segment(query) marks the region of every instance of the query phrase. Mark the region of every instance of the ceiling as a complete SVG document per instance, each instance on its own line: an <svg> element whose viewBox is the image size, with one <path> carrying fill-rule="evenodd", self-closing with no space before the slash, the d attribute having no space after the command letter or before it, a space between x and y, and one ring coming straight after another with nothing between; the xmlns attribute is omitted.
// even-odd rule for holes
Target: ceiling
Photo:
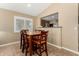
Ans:
<svg viewBox="0 0 79 59"><path fill-rule="evenodd" d="M0 8L2 8L14 11L22 13L27 14L34 16L36 16L40 14L42 12L47 8L48 8L49 5L51 5L51 3L29 3L32 5L29 7L27 7L27 3L0 3Z"/></svg>

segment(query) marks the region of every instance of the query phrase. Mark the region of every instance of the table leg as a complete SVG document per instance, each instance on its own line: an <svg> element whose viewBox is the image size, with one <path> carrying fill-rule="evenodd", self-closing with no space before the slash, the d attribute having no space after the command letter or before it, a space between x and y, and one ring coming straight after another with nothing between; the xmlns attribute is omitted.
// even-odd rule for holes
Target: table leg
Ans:
<svg viewBox="0 0 79 59"><path fill-rule="evenodd" d="M29 45L29 51L31 57L32 55L32 36L30 34Z"/></svg>

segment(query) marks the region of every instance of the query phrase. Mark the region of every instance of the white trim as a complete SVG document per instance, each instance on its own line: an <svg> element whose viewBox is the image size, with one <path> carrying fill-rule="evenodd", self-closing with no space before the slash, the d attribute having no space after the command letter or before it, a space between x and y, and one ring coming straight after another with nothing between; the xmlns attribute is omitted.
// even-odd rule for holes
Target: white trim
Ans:
<svg viewBox="0 0 79 59"><path fill-rule="evenodd" d="M0 45L0 47L2 47L15 44L19 43L21 41L15 41L17 42L13 42L5 44Z"/></svg>
<svg viewBox="0 0 79 59"><path fill-rule="evenodd" d="M63 47L61 48L65 50L66 50L79 55L79 52L73 50Z"/></svg>
<svg viewBox="0 0 79 59"><path fill-rule="evenodd" d="M57 48L66 50L75 54L79 55L79 52L77 51L72 50L67 48L58 46L59 45L52 44L48 42L47 41L48 44Z"/></svg>
<svg viewBox="0 0 79 59"><path fill-rule="evenodd" d="M14 17L14 32L18 32L20 31L16 31L16 20L19 19L24 21L25 19L25 17L15 16ZM23 23L23 25L24 25L24 24Z"/></svg>
<svg viewBox="0 0 79 59"><path fill-rule="evenodd" d="M79 52L73 50L63 47L58 46L54 44L52 44L48 42L46 43L57 48L66 50L76 54L79 55ZM0 47L2 47L15 44L19 43L21 41L17 41L15 42L8 43L6 44L0 45Z"/></svg>
<svg viewBox="0 0 79 59"><path fill-rule="evenodd" d="M52 44L48 42L46 43L57 48L61 49L63 47L57 46L59 45Z"/></svg>

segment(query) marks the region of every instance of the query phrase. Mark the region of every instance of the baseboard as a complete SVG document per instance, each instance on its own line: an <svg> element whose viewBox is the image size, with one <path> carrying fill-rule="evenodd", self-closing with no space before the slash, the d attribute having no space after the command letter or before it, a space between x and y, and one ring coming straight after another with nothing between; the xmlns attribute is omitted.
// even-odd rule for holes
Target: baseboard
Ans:
<svg viewBox="0 0 79 59"><path fill-rule="evenodd" d="M52 44L48 42L46 43L57 48L61 49L63 47L58 46L54 44Z"/></svg>
<svg viewBox="0 0 79 59"><path fill-rule="evenodd" d="M64 49L65 50L73 53L79 55L79 52L77 51L72 50L67 48L58 46L54 44L52 44L48 42L47 41L48 44L55 47L60 49Z"/></svg>
<svg viewBox="0 0 79 59"><path fill-rule="evenodd" d="M69 51L78 55L79 55L79 52L73 50L63 47L61 48L68 51Z"/></svg>
<svg viewBox="0 0 79 59"><path fill-rule="evenodd" d="M19 43L19 41L15 41L17 42L12 42L5 44L0 45L0 47L6 46Z"/></svg>
<svg viewBox="0 0 79 59"><path fill-rule="evenodd" d="M54 44L52 44L48 42L46 43L57 48L66 50L76 54L79 55L79 52L73 50L63 47L58 46ZM19 43L21 41L15 41L17 42L13 42L5 44L0 45L0 47L6 46Z"/></svg>

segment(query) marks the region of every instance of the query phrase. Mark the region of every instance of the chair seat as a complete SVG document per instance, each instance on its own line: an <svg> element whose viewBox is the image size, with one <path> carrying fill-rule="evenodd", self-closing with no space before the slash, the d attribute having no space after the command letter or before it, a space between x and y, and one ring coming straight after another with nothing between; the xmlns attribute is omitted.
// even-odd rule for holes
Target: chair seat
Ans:
<svg viewBox="0 0 79 59"><path fill-rule="evenodd" d="M42 42L40 43L41 42L37 40L34 40L33 43L40 44L43 44L47 42L45 41L41 41Z"/></svg>

